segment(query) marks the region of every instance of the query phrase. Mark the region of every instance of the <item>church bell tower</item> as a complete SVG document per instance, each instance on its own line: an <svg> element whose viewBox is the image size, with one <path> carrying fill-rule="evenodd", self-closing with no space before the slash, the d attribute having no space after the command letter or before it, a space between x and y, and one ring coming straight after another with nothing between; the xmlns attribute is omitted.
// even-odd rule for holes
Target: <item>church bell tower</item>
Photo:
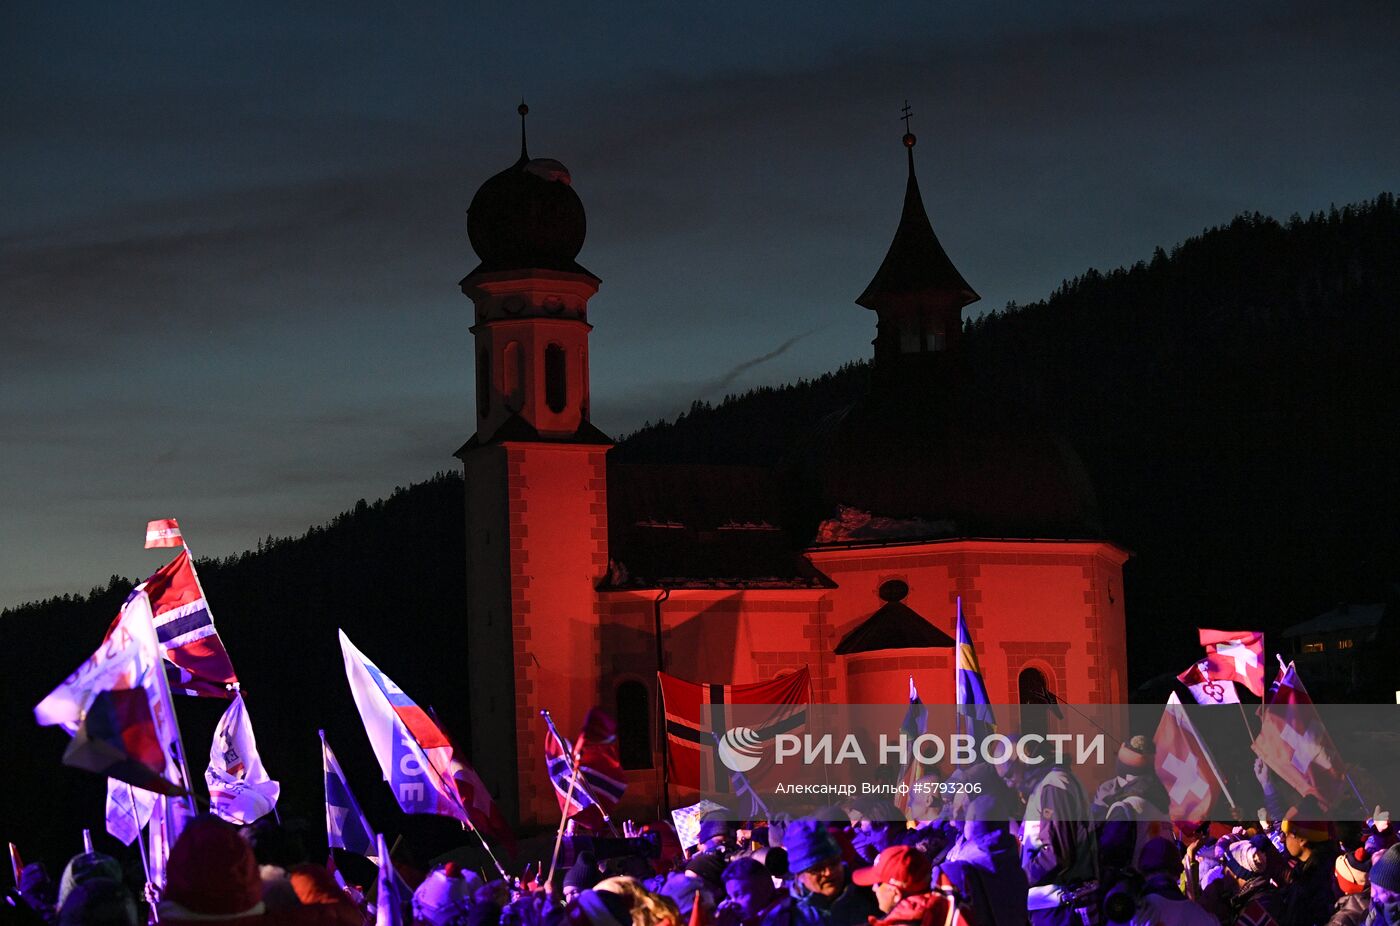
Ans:
<svg viewBox="0 0 1400 926"><path fill-rule="evenodd" d="M467 596L467 683L471 701L471 747L473 763L508 815L527 825L557 814L544 763L542 708L550 711L561 730L575 729L598 692L597 622L594 587L607 568L606 453L612 441L590 423L587 303L599 288L599 279L575 261L586 232L585 213L567 168L557 161L527 154L523 104L519 160L481 185L468 208L468 235L481 263L461 281L461 289L474 303L475 435L457 452L466 478Z"/></svg>

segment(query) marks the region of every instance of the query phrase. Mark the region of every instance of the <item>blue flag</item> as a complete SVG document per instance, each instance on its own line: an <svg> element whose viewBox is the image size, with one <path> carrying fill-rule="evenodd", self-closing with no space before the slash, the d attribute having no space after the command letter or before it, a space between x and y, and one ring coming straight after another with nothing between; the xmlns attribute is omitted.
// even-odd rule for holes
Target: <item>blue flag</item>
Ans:
<svg viewBox="0 0 1400 926"><path fill-rule="evenodd" d="M323 762L328 845L332 848L337 848L362 855L377 863L379 859L376 835L370 827L351 791L335 756L325 739L324 731L320 731L323 749Z"/></svg>
<svg viewBox="0 0 1400 926"><path fill-rule="evenodd" d="M957 712L959 717L959 726L963 731L980 737L995 731L996 722L968 629L961 610L961 602L959 598L958 606L956 638L956 662L955 679Z"/></svg>

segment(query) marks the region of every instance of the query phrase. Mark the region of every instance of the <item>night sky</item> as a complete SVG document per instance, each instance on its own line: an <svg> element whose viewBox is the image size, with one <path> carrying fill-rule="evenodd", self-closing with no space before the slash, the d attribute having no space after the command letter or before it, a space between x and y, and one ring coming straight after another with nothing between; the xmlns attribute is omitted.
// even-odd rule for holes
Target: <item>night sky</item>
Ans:
<svg viewBox="0 0 1400 926"><path fill-rule="evenodd" d="M1247 209L1284 217L1370 197L1400 185L1400 4L1379 2L919 2L872 11L806 3L659 5L385 4L354 1L318 4L5 3L0 13L0 205L0 511L0 606L148 573L166 557L140 549L148 518L178 516L196 553L227 555L322 522L355 503L458 465L450 454L472 433L471 306L456 284L476 263L465 236L465 209L478 184L517 158L520 97L529 101L530 154L563 160L588 211L589 235L579 260L604 281L591 306L594 422L614 436L724 393L816 375L870 354L874 315L852 304L882 260L898 219L905 177L899 108L909 99L925 204L949 254L983 299L971 312L1044 297L1067 276L1135 261Z"/></svg>

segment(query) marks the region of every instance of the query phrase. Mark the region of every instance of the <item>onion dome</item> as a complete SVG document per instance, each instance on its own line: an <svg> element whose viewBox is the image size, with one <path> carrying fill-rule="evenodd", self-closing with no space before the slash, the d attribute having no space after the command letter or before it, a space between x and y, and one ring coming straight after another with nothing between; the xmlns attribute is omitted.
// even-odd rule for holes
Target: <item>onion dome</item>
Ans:
<svg viewBox="0 0 1400 926"><path fill-rule="evenodd" d="M521 155L514 165L488 179L476 192L468 209L468 239L482 262L471 274L541 269L593 275L575 261L586 235L586 216L581 200L573 189L569 172L561 162L547 158L530 159L526 147L523 118L528 109L522 102L519 110L522 117Z"/></svg>

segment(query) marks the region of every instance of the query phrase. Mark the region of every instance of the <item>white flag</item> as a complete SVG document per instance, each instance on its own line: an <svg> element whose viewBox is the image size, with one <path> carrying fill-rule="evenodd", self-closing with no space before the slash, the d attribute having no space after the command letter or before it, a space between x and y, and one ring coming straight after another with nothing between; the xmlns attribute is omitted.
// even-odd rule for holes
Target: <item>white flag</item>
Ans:
<svg viewBox="0 0 1400 926"><path fill-rule="evenodd" d="M249 716L240 693L236 694L216 728L210 752L210 762L205 774L210 794L210 810L222 819L235 824L249 824L273 810L280 793L280 784L269 777L258 754Z"/></svg>
<svg viewBox="0 0 1400 926"><path fill-rule="evenodd" d="M105 809L106 830L109 834L128 845L137 839L140 829L148 823L157 800L158 795L153 792L133 786L125 782L109 778L107 784L107 795Z"/></svg>
<svg viewBox="0 0 1400 926"><path fill-rule="evenodd" d="M1238 694L1233 681L1229 679L1212 679L1209 672L1210 664L1208 660L1203 660L1177 677L1188 689L1197 703L1203 705L1213 705L1239 703Z"/></svg>

